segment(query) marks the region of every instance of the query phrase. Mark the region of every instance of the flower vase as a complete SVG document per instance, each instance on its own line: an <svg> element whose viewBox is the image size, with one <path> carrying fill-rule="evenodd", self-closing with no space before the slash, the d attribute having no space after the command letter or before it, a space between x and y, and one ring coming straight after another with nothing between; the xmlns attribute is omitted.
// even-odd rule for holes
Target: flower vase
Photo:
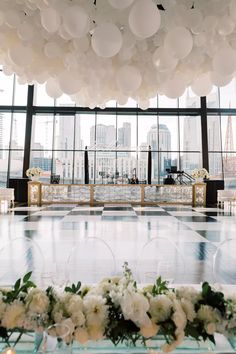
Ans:
<svg viewBox="0 0 236 354"><path fill-rule="evenodd" d="M37 182L38 180L39 182L39 176L31 176L31 181Z"/></svg>
<svg viewBox="0 0 236 354"><path fill-rule="evenodd" d="M44 333L44 337L40 346L38 349L37 353L64 354L71 354L72 352L71 334L69 326L64 324L54 324L47 328L47 329Z"/></svg>
<svg viewBox="0 0 236 354"><path fill-rule="evenodd" d="M203 178L201 177L197 178L195 178L195 183L197 184L201 183L199 184L203 183Z"/></svg>

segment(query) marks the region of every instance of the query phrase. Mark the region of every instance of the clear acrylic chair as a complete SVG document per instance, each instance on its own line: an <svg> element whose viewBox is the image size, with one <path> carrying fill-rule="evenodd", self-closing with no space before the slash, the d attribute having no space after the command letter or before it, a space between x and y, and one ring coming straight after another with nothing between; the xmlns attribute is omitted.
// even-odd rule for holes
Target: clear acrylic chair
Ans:
<svg viewBox="0 0 236 354"><path fill-rule="evenodd" d="M177 283L184 283L184 278L185 270L184 259L179 249L173 242L166 238L162 237L154 237L144 245L137 260L137 271L138 281L142 283L154 283L157 278L161 276L163 280L167 280L170 283L174 282Z"/></svg>
<svg viewBox="0 0 236 354"><path fill-rule="evenodd" d="M226 205L229 205L229 208L231 212L232 202L233 204L236 200L236 194L234 190L218 190L217 193L217 199L218 207L221 208L225 208Z"/></svg>
<svg viewBox="0 0 236 354"><path fill-rule="evenodd" d="M44 271L44 267L45 263L43 254L40 248L36 242L32 240L25 237L17 237L5 243L0 249L0 286L13 286L17 279L22 278L23 275L31 271L32 271L32 275L31 279L39 285L41 275Z"/></svg>
<svg viewBox="0 0 236 354"><path fill-rule="evenodd" d="M114 276L116 273L116 266L115 257L110 247L106 242L99 238L95 237L89 237L79 241L76 246L72 249L69 255L66 265L66 269L67 279L69 283L77 283L79 280L83 283L94 283L99 281L106 277Z"/></svg>
<svg viewBox="0 0 236 354"><path fill-rule="evenodd" d="M224 241L218 246L218 247L213 257L213 279L215 283L236 285L236 251L235 253L236 247L236 239L229 239Z"/></svg>

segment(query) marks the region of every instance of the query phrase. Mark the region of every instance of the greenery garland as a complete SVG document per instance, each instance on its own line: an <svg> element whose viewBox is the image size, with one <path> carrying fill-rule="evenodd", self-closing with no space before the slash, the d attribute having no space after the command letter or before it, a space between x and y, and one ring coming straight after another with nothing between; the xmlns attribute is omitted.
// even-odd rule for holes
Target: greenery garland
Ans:
<svg viewBox="0 0 236 354"><path fill-rule="evenodd" d="M206 282L202 284L202 289L198 291L191 287L170 288L167 281L164 281L159 277L154 284L143 287L138 287L126 262L123 277L106 278L94 286L84 286L79 282L66 287L63 292L59 293L53 287L49 287L45 290L38 288L31 280L31 272L27 274L16 282L12 289L0 289L0 337L5 341L6 345L10 345L11 335L15 332L19 332L18 342L22 333L26 331L33 331L42 332L49 326L56 323L67 324L71 331L73 340L83 344L90 340L99 340L106 338L116 345L123 342L134 345L141 340L145 346L147 339L154 338L158 333L163 335L166 343L160 348L165 352L173 351L187 336L193 338L197 341L208 340L215 343L214 334L219 333L229 336L236 335L236 296L225 296L222 292L216 291Z"/></svg>

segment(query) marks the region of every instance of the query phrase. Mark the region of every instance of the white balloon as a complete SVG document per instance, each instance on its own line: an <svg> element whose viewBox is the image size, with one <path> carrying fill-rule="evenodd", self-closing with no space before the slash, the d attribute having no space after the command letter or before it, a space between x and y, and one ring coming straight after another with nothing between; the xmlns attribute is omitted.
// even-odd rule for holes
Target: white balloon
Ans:
<svg viewBox="0 0 236 354"><path fill-rule="evenodd" d="M170 55L168 51L166 51L164 47L160 47L156 49L153 55L153 62L159 72L164 72L170 70L170 71L174 69L177 65L178 63L178 59L174 58Z"/></svg>
<svg viewBox="0 0 236 354"><path fill-rule="evenodd" d="M173 56L178 59L182 59L186 57L191 51L193 47L193 38L190 32L186 28L182 27L178 26L180 27L175 27L170 30L167 34L165 38L164 45L165 49Z"/></svg>
<svg viewBox="0 0 236 354"><path fill-rule="evenodd" d="M79 38L85 36L89 29L89 20L88 15L84 9L84 8L78 5L76 5L68 7L63 15L63 25L66 31L74 38Z"/></svg>
<svg viewBox="0 0 236 354"><path fill-rule="evenodd" d="M182 96L183 95L186 88L185 82L184 81L182 77L179 73L175 73L173 77L166 81L163 87L162 88L163 92L168 98L175 99Z"/></svg>
<svg viewBox="0 0 236 354"><path fill-rule="evenodd" d="M132 32L137 36L143 39L150 37L156 33L160 27L161 22L161 18L160 13L157 7L152 0L136 0L134 4L131 9L129 16L129 25Z"/></svg>
<svg viewBox="0 0 236 354"><path fill-rule="evenodd" d="M32 39L33 38L35 33L34 34L34 29L33 25L28 22L25 21L18 27L17 31L18 37L22 40L28 41Z"/></svg>
<svg viewBox="0 0 236 354"><path fill-rule="evenodd" d="M13 64L14 64L22 68L23 68L29 65L32 61L33 53L31 48L23 45L19 43L20 44L15 45L10 48L8 53L9 57Z"/></svg>
<svg viewBox="0 0 236 354"><path fill-rule="evenodd" d="M147 110L149 108L150 104L149 100L147 99L145 100L143 100L139 101L138 106L139 104L139 108L143 110Z"/></svg>
<svg viewBox="0 0 236 354"><path fill-rule="evenodd" d="M229 7L229 13L231 17L235 22L236 19L236 4L235 0L232 0Z"/></svg>
<svg viewBox="0 0 236 354"><path fill-rule="evenodd" d="M226 46L222 48L220 48L220 49L216 54L213 59L212 66L214 71L223 76L226 75L226 76L231 75L235 72L236 68L236 51L234 51L230 46Z"/></svg>
<svg viewBox="0 0 236 354"><path fill-rule="evenodd" d="M191 87L192 91L198 96L206 96L211 92L212 88L212 84L211 80L210 75L209 73L203 73L195 80Z"/></svg>
<svg viewBox="0 0 236 354"><path fill-rule="evenodd" d="M122 46L122 36L120 31L116 25L111 23L104 23L96 27L92 36L91 44L94 51L98 56L106 58L112 57L116 55L120 50Z"/></svg>
<svg viewBox="0 0 236 354"><path fill-rule="evenodd" d="M117 9L122 10L128 7L132 4L134 0L108 0L109 4L114 8Z"/></svg>
<svg viewBox="0 0 236 354"><path fill-rule="evenodd" d="M232 33L235 27L234 22L229 16L225 16L218 22L217 29L219 34L223 36L226 36Z"/></svg>
<svg viewBox="0 0 236 354"><path fill-rule="evenodd" d="M5 21L8 26L12 28L16 28L20 25L21 21L21 17L19 13L15 10L8 10L5 14Z"/></svg>
<svg viewBox="0 0 236 354"><path fill-rule="evenodd" d="M211 80L213 84L214 85L219 87L223 87L227 85L231 82L233 77L231 76L233 75L226 76L222 76L219 74L215 72L211 72Z"/></svg>
<svg viewBox="0 0 236 354"><path fill-rule="evenodd" d="M58 30L60 26L61 20L60 16L56 10L52 8L46 8L41 11L41 23L44 29L45 29L50 33L54 33Z"/></svg>
<svg viewBox="0 0 236 354"><path fill-rule="evenodd" d="M87 50L89 49L90 45L90 41L88 37L89 36L85 36L81 38L77 38L73 40L73 45L74 49L78 51L83 53L88 51Z"/></svg>
<svg viewBox="0 0 236 354"><path fill-rule="evenodd" d="M75 77L75 73L67 71L65 71L60 74L59 73L58 80L59 86L60 88L65 94L72 95L77 93L81 87L80 83L76 76Z"/></svg>
<svg viewBox="0 0 236 354"><path fill-rule="evenodd" d="M142 82L142 77L139 70L134 66L128 65L124 65L117 71L116 76L116 82L119 89L122 93L132 93L136 91L140 86Z"/></svg>
<svg viewBox="0 0 236 354"><path fill-rule="evenodd" d="M47 42L44 47L44 51L45 55L49 58L55 58L61 56L63 52L62 48L59 46L57 42L53 42L53 41L51 42Z"/></svg>
<svg viewBox="0 0 236 354"><path fill-rule="evenodd" d="M46 83L45 89L48 95L49 96L55 99L59 98L63 93L58 84L57 80L53 78L50 78Z"/></svg>

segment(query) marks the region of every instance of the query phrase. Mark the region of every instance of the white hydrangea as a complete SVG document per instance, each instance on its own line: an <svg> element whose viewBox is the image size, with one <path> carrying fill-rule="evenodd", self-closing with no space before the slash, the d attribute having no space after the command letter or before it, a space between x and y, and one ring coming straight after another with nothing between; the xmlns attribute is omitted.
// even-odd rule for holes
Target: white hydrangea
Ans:
<svg viewBox="0 0 236 354"><path fill-rule="evenodd" d="M61 300L65 309L66 313L70 316L75 326L82 326L85 322L85 317L83 311L83 302L80 296L75 294L68 293L64 295Z"/></svg>
<svg viewBox="0 0 236 354"><path fill-rule="evenodd" d="M201 297L201 293L200 295L199 291L194 288L190 286L191 287L183 287L183 286L176 289L176 294L177 298L182 299L182 298L187 300L194 304L196 304L199 300Z"/></svg>
<svg viewBox="0 0 236 354"><path fill-rule="evenodd" d="M173 306L173 302L171 301L167 295L161 294L163 295L159 295L150 299L150 307L149 312L151 316L152 319L157 323L162 322L166 320L170 317Z"/></svg>
<svg viewBox="0 0 236 354"><path fill-rule="evenodd" d="M178 334L183 332L186 326L187 322L187 318L185 313L182 307L180 302L178 300L174 300L173 304L174 312L172 316L172 319L176 326L176 329L175 334Z"/></svg>
<svg viewBox="0 0 236 354"><path fill-rule="evenodd" d="M7 328L8 329L12 329L18 327L22 327L25 319L25 308L24 304L16 300L11 304L7 304L6 307L5 312L2 319L2 326Z"/></svg>
<svg viewBox="0 0 236 354"><path fill-rule="evenodd" d="M143 294L136 292L130 292L128 289L121 298L120 301L120 305L125 319L129 319L133 321L136 325L140 327L151 326L151 322L147 313L149 309L149 303L147 299Z"/></svg>
<svg viewBox="0 0 236 354"><path fill-rule="evenodd" d="M211 307L207 305L201 305L201 306L197 313L197 318L201 321L203 322L204 326L205 329L208 334L211 335L216 332L216 327L218 323L221 323L221 316L218 310L214 309Z"/></svg>
<svg viewBox="0 0 236 354"><path fill-rule="evenodd" d="M33 313L41 314L47 312L49 305L49 300L45 292L45 291L42 290L37 288L32 288L34 289L31 289L27 297L26 302L26 306L27 306L29 311Z"/></svg>
<svg viewBox="0 0 236 354"><path fill-rule="evenodd" d="M108 306L106 305L106 301L102 296L98 295L97 296L89 294L85 296L84 301L84 310L86 318L87 324L89 326L103 326L105 327L107 321L108 315Z"/></svg>
<svg viewBox="0 0 236 354"><path fill-rule="evenodd" d="M193 303L186 299L182 298L181 301L181 305L185 313L187 318L189 321L193 321L196 317L196 314Z"/></svg>

